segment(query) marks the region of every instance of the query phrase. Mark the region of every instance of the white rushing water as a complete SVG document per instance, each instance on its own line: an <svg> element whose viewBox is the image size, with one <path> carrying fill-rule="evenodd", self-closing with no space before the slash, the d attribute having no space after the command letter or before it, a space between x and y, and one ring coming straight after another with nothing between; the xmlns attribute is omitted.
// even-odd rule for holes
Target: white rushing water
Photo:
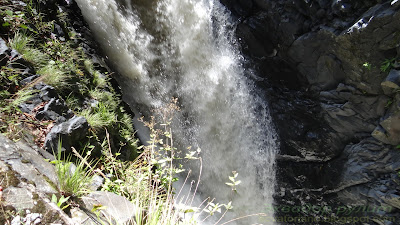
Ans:
<svg viewBox="0 0 400 225"><path fill-rule="evenodd" d="M241 65L242 59L235 43L233 24L229 20L229 15L223 6L216 0L76 0L104 52L122 76L117 78L124 91L124 99L136 110L144 112L164 105L170 101L171 97L177 97L182 110L174 127L175 134L184 142L202 149L203 167L200 188L200 198L211 196L221 203L227 203L232 196L230 189L225 183L232 171L237 171L242 182L238 188L238 194L233 195L234 211L227 218L237 217L257 213L266 213L268 217L260 219L254 216L251 220L239 220L235 224L248 224L258 222L265 224L274 224L269 221L273 215L265 209L272 205L275 179L274 162L278 147L276 135L272 128L267 105L263 99L259 97L253 83L244 74L244 69Z"/></svg>

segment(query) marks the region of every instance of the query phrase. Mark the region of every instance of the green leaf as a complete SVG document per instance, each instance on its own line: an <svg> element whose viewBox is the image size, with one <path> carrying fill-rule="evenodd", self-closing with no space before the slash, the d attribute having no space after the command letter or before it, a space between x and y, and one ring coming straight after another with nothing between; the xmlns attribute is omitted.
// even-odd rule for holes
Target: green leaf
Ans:
<svg viewBox="0 0 400 225"><path fill-rule="evenodd" d="M96 205L93 205L93 207L91 211L94 212L101 210L108 208L107 207L100 204Z"/></svg>
<svg viewBox="0 0 400 225"><path fill-rule="evenodd" d="M6 10L5 13L10 16L13 16L13 11L9 10Z"/></svg>
<svg viewBox="0 0 400 225"><path fill-rule="evenodd" d="M396 148L399 149L400 149L400 145L397 145Z"/></svg>
<svg viewBox="0 0 400 225"><path fill-rule="evenodd" d="M63 210L69 207L71 205L68 204L66 205L65 206L60 209Z"/></svg>
<svg viewBox="0 0 400 225"><path fill-rule="evenodd" d="M57 202L57 198L55 194L53 194L52 197L51 202L52 202L57 204L58 200Z"/></svg>
<svg viewBox="0 0 400 225"><path fill-rule="evenodd" d="M233 209L232 202L227 203L229 204L224 205L226 209L226 210L230 210Z"/></svg>
<svg viewBox="0 0 400 225"><path fill-rule="evenodd" d="M11 25L9 22L6 22L2 24L3 27L7 27Z"/></svg>
<svg viewBox="0 0 400 225"><path fill-rule="evenodd" d="M192 209L188 209L183 211L185 212L183 213L187 213L198 212L196 210Z"/></svg>

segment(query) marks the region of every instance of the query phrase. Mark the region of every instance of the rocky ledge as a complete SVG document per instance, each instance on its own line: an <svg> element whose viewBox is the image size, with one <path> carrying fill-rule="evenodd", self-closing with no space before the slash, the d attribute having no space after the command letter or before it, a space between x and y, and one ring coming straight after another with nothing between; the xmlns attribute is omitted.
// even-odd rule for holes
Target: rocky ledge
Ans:
<svg viewBox="0 0 400 225"><path fill-rule="evenodd" d="M281 140L281 150L278 159L278 180L276 201L278 205L301 206L308 204L320 206L341 207L371 206L390 207L390 210L375 212L358 211L354 216L367 216L371 219L368 224L398 224L399 221L384 220L379 218L400 218L399 202L400 198L399 177L400 112L399 89L400 75L400 0L374 0L366 1L344 0L298 0L290 1L254 0L250 1L238 0L231 1L221 0L230 10L233 16L238 22L236 32L250 68L257 71L259 86L265 90L271 106L272 115ZM335 222L321 222L318 224L335 224ZM288 215L279 211L276 215ZM348 224L363 224L353 221ZM314 213L314 217L322 215Z"/></svg>
<svg viewBox="0 0 400 225"><path fill-rule="evenodd" d="M55 171L55 167L49 161L55 160L53 156L35 145L30 145L24 141L20 141L15 143L0 134L0 177L2 184L0 193L3 199L1 205L3 212L0 216L0 221L14 225L27 224L33 225L40 224L67 224L71 225L90 224L101 224L105 221L109 221L115 224L129 224L136 214L135 207L130 201L123 197L110 192L95 191L84 197L67 214L57 206L57 202L52 201L52 195L59 196L58 190L59 182ZM93 213L93 208L97 205L101 205L102 207L98 214ZM14 215L19 214L9 220L6 216L7 214ZM94 191L98 186L94 185Z"/></svg>

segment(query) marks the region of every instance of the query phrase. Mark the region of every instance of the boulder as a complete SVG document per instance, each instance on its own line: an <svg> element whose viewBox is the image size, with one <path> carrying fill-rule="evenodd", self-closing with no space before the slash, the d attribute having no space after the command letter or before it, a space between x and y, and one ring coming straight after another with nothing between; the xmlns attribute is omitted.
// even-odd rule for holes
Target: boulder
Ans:
<svg viewBox="0 0 400 225"><path fill-rule="evenodd" d="M73 146L77 141L82 140L87 137L86 136L88 132L89 126L87 120L83 117L75 116L70 119L64 122L54 126L51 130L47 135L45 141L45 147L47 151L52 152L57 152L59 142L62 143L63 150L70 151L71 146Z"/></svg>
<svg viewBox="0 0 400 225"><path fill-rule="evenodd" d="M135 218L137 211L135 206L129 200L122 196L110 192L96 191L83 198L86 210L85 211L93 212L94 206L104 206L98 210L100 215L100 221L112 222L112 224L134 224ZM85 215L81 214L81 218L85 220Z"/></svg>
<svg viewBox="0 0 400 225"><path fill-rule="evenodd" d="M52 98L42 109L42 110L37 113L35 117L39 120L50 120L55 121L58 123L65 122L66 120L67 119L63 116L69 116L68 114L72 115L72 113L68 108L63 100L54 98Z"/></svg>

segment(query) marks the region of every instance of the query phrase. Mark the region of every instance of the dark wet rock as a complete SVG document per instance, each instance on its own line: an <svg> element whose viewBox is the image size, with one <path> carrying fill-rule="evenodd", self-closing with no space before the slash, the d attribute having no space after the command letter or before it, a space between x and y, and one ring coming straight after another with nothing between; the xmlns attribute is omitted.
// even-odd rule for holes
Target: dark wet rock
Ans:
<svg viewBox="0 0 400 225"><path fill-rule="evenodd" d="M384 143L394 145L399 145L400 143L400 95L398 92L390 102L390 106L386 113L380 120L379 124L375 129L372 134L372 136L381 141Z"/></svg>
<svg viewBox="0 0 400 225"><path fill-rule="evenodd" d="M65 34L61 26L55 23L54 25L54 29L55 35L59 36L60 37L64 37L65 35Z"/></svg>
<svg viewBox="0 0 400 225"><path fill-rule="evenodd" d="M41 120L49 120L53 121L58 124L64 122L68 119L72 118L74 114L71 110L69 110L65 102L58 95L56 91L53 87L47 85L40 82L36 84L31 88L34 90L39 90L38 94L34 95L28 102L23 103L19 106L22 112L28 113L34 115L36 119ZM39 76L35 75L24 79L22 83L27 84L35 80Z"/></svg>
<svg viewBox="0 0 400 225"><path fill-rule="evenodd" d="M71 146L73 146L77 141L85 139L88 132L89 125L84 117L75 116L70 119L53 127L46 137L45 143L45 147L47 151L52 152L57 152L59 142L61 141L64 150L70 151Z"/></svg>
<svg viewBox="0 0 400 225"><path fill-rule="evenodd" d="M321 106L326 113L325 115L325 119L334 130L345 137L352 138L355 134L364 132L369 133L373 131L377 124L378 119L385 114L385 106L389 98L385 96L371 96L363 94L362 92L349 85L339 84L335 90L320 92Z"/></svg>
<svg viewBox="0 0 400 225"><path fill-rule="evenodd" d="M24 79L19 82L20 84L20 85L24 86L34 81L36 81L34 80L40 77L39 75L33 75L31 76L30 76Z"/></svg>
<svg viewBox="0 0 400 225"><path fill-rule="evenodd" d="M4 40L0 38L0 66L6 66L7 64L7 67L19 70L20 74L20 76L25 77L27 77L33 74L34 74L34 68L25 60L23 58L16 50L8 48L7 44Z"/></svg>
<svg viewBox="0 0 400 225"><path fill-rule="evenodd" d="M25 77L27 77L33 74L35 74L35 71L33 67L30 63L26 61L20 53L13 49L12 49L10 54L9 57L9 64L8 66L21 71L22 72L21 75Z"/></svg>
<svg viewBox="0 0 400 225"><path fill-rule="evenodd" d="M383 90L386 95L393 95L400 87L400 70L391 70L389 73L389 74L381 84Z"/></svg>
<svg viewBox="0 0 400 225"><path fill-rule="evenodd" d="M242 6L238 0L222 1L238 19L237 35L246 59L251 62L246 65L257 73L256 83L266 91L266 97L270 103L272 117L279 135L281 144L280 154L277 158L277 175L278 183L276 204L327 204L332 206L365 204L371 206L388 206L388 202L395 204L397 198L391 191L399 191L394 182L399 159L394 146L399 145L400 117L398 104L398 62L400 55L400 1L316 0L298 0L292 1L254 0L241 10L236 9ZM383 62L389 59L393 61L389 75L380 68ZM371 213L371 216L390 216L399 217L398 211ZM251 5L251 11L245 8Z"/></svg>
<svg viewBox="0 0 400 225"><path fill-rule="evenodd" d="M72 111L71 113L63 100L59 99L51 98L43 108L42 110L37 113L35 117L39 120L50 120L55 121L58 123L64 122L67 120L64 116L68 117L72 115Z"/></svg>
<svg viewBox="0 0 400 225"><path fill-rule="evenodd" d="M328 193L337 192L337 198L343 203L349 205L354 205L374 207L384 207L389 210L386 212L365 212L364 216L378 216L387 215L396 216L396 210L393 208L396 202L397 184L399 178L395 171L400 170L400 152L389 145L385 145L371 138L362 141L354 145L347 146L342 157L345 158L342 175L336 181L336 188L328 191ZM333 165L339 162L332 162Z"/></svg>
<svg viewBox="0 0 400 225"><path fill-rule="evenodd" d="M371 138L364 140L357 144L346 146L342 157L346 158L346 162L343 167L344 169L335 189L342 190L348 187L367 183L377 178L383 174L389 174L400 169L400 152Z"/></svg>
<svg viewBox="0 0 400 225"><path fill-rule="evenodd" d="M53 87L43 84L38 84L40 85L36 85L35 88L40 90L40 98L44 101L49 101L54 98L57 98L58 96L58 95L56 91Z"/></svg>

